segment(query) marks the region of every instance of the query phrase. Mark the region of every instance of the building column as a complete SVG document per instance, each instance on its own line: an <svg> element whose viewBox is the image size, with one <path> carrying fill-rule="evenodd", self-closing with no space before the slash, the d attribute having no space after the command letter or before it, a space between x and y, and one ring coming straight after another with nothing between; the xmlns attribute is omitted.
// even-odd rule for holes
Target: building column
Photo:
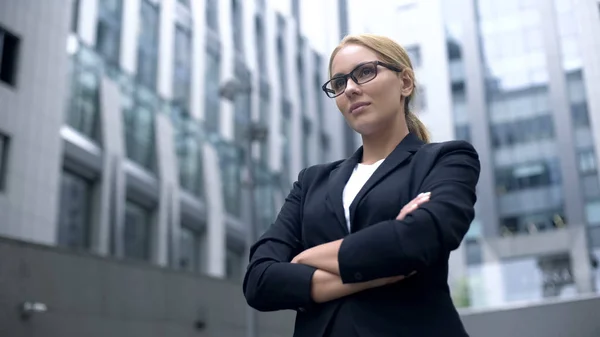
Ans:
<svg viewBox="0 0 600 337"><path fill-rule="evenodd" d="M557 18L554 5L554 0L540 2L541 23L543 28L544 44L547 64L550 104L553 116L556 139L558 145L560 158L563 197L567 221L570 226L580 226L585 224L583 204L583 195L580 185L579 172L575 151L572 117L567 91L566 76L562 64L562 59L559 36Z"/></svg>
<svg viewBox="0 0 600 337"><path fill-rule="evenodd" d="M93 227L92 240L92 250L102 255L114 254L119 257L123 255L122 233L125 198L125 173L123 167L123 161L125 157L125 149L120 100L120 90L116 83L103 76L100 86L100 124L101 142L104 154L100 184L97 196L99 201L97 211L93 218L96 222Z"/></svg>
<svg viewBox="0 0 600 337"><path fill-rule="evenodd" d="M160 266L176 265L179 249L180 218L179 205L179 184L178 163L175 151L174 136L174 131L169 116L164 113L157 113L155 125L157 162L159 179L160 193L157 214L156 226L152 236L152 261Z"/></svg>
<svg viewBox="0 0 600 337"><path fill-rule="evenodd" d="M482 235L494 237L499 233L499 218L496 203L493 153L490 141L489 123L486 100L484 71L480 52L481 48L475 0L463 0L463 9L465 14L464 27L465 35L463 43L464 53L464 62L467 66L465 75L466 83L467 103L469 114L472 141L478 152L481 165L481 169L477 192L478 196L478 206L481 210L481 214L485 214L485 221L482 225Z"/></svg>
<svg viewBox="0 0 600 337"><path fill-rule="evenodd" d="M219 278L225 278L226 230L226 212L223 201L222 178L220 172L220 162L218 154L213 144L205 143L203 146L203 151L204 179L206 188L207 218L205 241L205 252L202 263L208 275Z"/></svg>

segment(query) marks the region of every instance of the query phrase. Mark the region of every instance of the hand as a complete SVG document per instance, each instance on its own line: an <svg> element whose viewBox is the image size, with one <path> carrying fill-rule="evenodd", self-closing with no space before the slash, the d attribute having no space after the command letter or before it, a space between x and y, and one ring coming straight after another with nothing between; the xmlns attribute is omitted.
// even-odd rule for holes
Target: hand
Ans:
<svg viewBox="0 0 600 337"><path fill-rule="evenodd" d="M431 195L430 191L425 193L421 193L415 198L403 207L402 209L396 218L396 220L403 220L406 215L410 213L416 209L422 204L429 201L430 195Z"/></svg>
<svg viewBox="0 0 600 337"><path fill-rule="evenodd" d="M301 262L300 261L302 257L302 253L301 253L297 255L291 260L291 263L297 264Z"/></svg>

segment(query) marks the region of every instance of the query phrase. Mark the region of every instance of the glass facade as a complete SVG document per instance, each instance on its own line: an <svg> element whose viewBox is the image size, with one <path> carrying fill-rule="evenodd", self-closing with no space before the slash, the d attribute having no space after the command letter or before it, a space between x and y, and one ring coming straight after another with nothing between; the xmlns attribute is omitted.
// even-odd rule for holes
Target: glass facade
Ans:
<svg viewBox="0 0 600 337"><path fill-rule="evenodd" d="M312 129L312 124L310 120L306 117L304 117L302 123L302 157L303 167L307 167L311 165L310 155L312 151L311 147Z"/></svg>
<svg viewBox="0 0 600 337"><path fill-rule="evenodd" d="M159 105L158 98L152 93L139 86L135 92L123 92L124 98L123 114L124 122L126 153L128 158L139 165L152 172L155 172L156 168L155 129L155 110Z"/></svg>
<svg viewBox="0 0 600 337"><path fill-rule="evenodd" d="M218 18L219 12L218 3L219 5L219 0L206 0L205 5L205 11L207 27L211 30L215 32L219 32L219 22Z"/></svg>
<svg viewBox="0 0 600 337"><path fill-rule="evenodd" d="M152 212L148 209L141 205L132 201L127 201L125 207L124 230L123 234L124 252L124 257L129 258L148 261L150 258L150 241L152 225Z"/></svg>
<svg viewBox="0 0 600 337"><path fill-rule="evenodd" d="M230 280L235 282L239 282L243 278L242 269L243 253L237 250L232 249L228 248L226 252L226 277Z"/></svg>
<svg viewBox="0 0 600 337"><path fill-rule="evenodd" d="M179 183L182 189L195 196L202 199L204 198L204 179L203 156L203 136L200 123L181 111L175 109L172 118L173 125L175 129L175 149L178 159L179 179Z"/></svg>
<svg viewBox="0 0 600 337"><path fill-rule="evenodd" d="M187 227L182 226L180 230L180 244L179 251L180 255L179 260L179 267L180 269L192 272L197 272L201 270L200 257L200 237L197 232Z"/></svg>
<svg viewBox="0 0 600 337"><path fill-rule="evenodd" d="M174 56L173 87L173 99L175 106L184 112L189 113L191 100L191 84L192 62L192 33L187 28L177 25L175 31Z"/></svg>
<svg viewBox="0 0 600 337"><path fill-rule="evenodd" d="M281 146L281 173L282 183L284 190L289 189L289 179L291 172L291 168L290 164L291 158L291 133L292 129L291 112L291 108L289 104L285 99L281 103L281 109L282 113L281 120L280 132Z"/></svg>
<svg viewBox="0 0 600 337"><path fill-rule="evenodd" d="M98 6L98 22L96 32L96 48L99 54L110 64L118 67L119 63L120 50L121 34L122 10L123 5L121 0L100 0Z"/></svg>
<svg viewBox="0 0 600 337"><path fill-rule="evenodd" d="M220 133L220 88L219 86L221 82L221 59L219 53L212 50L208 49L206 54L205 75L204 81L205 93L204 101L205 107L205 127L207 133Z"/></svg>
<svg viewBox="0 0 600 337"><path fill-rule="evenodd" d="M243 151L237 144L227 143L223 141L218 148L221 172L221 176L225 209L228 214L238 217L241 215L242 197L241 188L242 190L241 175L240 173L243 161Z"/></svg>
<svg viewBox="0 0 600 337"><path fill-rule="evenodd" d="M256 185L255 196L257 203L256 208L257 214L256 214L259 232L255 234L259 236L272 224L275 219L274 186L276 182L271 171L266 165L259 163L255 163L255 183Z"/></svg>
<svg viewBox="0 0 600 337"><path fill-rule="evenodd" d="M58 223L58 245L74 249L89 249L90 245L91 206L93 186L92 182L78 175L67 171L63 171L61 177Z"/></svg>
<svg viewBox="0 0 600 337"><path fill-rule="evenodd" d="M496 171L495 175L501 222L501 234L529 233L564 226L561 175L557 154L553 150L547 151L554 143L553 114L549 103L548 74L543 39L540 8L536 1L525 2L516 0L500 2L488 0L478 0L479 32L482 59L485 75L485 92ZM547 202L534 202L540 198L526 199L533 194L541 197L543 193ZM515 202L522 203L521 207L516 207Z"/></svg>
<svg viewBox="0 0 600 337"><path fill-rule="evenodd" d="M141 0L141 13L138 40L137 67L137 81L151 90L156 90L157 80L158 58L159 33L160 23L159 6L147 0Z"/></svg>
<svg viewBox="0 0 600 337"><path fill-rule="evenodd" d="M242 2L239 0L231 0L232 30L234 47L238 53L244 53L244 44L242 26L243 28Z"/></svg>
<svg viewBox="0 0 600 337"><path fill-rule="evenodd" d="M101 72L100 67L101 62L100 58L88 49L82 48L71 57L69 64L70 87L66 115L66 124L70 126L92 140L98 140L99 132L98 126L100 109L99 102L99 89Z"/></svg>

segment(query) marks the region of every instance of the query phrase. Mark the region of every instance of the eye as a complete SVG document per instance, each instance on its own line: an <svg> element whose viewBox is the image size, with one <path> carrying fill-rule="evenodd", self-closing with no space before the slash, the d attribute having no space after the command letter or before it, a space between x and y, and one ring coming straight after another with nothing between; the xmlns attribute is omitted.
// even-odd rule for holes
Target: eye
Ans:
<svg viewBox="0 0 600 337"><path fill-rule="evenodd" d="M373 75L374 73L374 67L370 66L365 66L359 69L359 77L368 77Z"/></svg>
<svg viewBox="0 0 600 337"><path fill-rule="evenodd" d="M337 91L343 89L345 86L345 78L337 78L333 80L332 79L331 85L333 90Z"/></svg>

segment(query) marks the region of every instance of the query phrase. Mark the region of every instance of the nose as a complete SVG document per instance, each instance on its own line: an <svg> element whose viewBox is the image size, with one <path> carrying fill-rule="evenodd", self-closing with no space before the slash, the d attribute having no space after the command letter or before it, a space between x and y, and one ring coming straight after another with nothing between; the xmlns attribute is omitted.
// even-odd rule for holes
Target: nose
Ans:
<svg viewBox="0 0 600 337"><path fill-rule="evenodd" d="M355 81L348 77L346 85L345 94L349 96L356 94L360 92L360 87Z"/></svg>

